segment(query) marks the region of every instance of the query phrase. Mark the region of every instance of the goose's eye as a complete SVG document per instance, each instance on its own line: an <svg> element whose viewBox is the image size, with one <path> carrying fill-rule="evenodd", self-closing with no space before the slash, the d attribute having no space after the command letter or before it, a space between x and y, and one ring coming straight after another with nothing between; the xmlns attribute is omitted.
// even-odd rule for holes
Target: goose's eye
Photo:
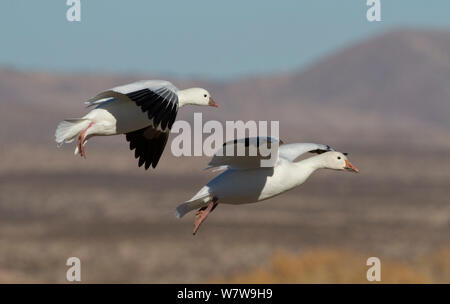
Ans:
<svg viewBox="0 0 450 304"><path fill-rule="evenodd" d="M204 95L205 99L207 96L205 93Z"/></svg>
<svg viewBox="0 0 450 304"><path fill-rule="evenodd" d="M336 158L339 160L342 158L339 156Z"/></svg>

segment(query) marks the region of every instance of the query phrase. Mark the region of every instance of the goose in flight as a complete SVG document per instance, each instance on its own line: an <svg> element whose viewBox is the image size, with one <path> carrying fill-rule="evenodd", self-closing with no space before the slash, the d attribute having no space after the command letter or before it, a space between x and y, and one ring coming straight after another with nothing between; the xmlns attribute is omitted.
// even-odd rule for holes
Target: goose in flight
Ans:
<svg viewBox="0 0 450 304"><path fill-rule="evenodd" d="M175 211L176 218L180 218L194 209L198 209L195 219L193 234L197 232L200 226L219 203L228 204L244 204L262 201L276 196L303 184L314 171L321 169L345 170L355 172L360 172L348 159L346 153L338 152L326 145L310 143L301 143L285 144L273 138L246 138L225 143L221 150L213 156L208 168L219 168L216 170L225 171L213 179L188 201L179 205ZM254 156L249 156L249 148L260 147L261 143L265 143L267 148L269 143L275 144L277 148L273 150L276 156L271 166L261 166L263 157L258 153ZM245 151L245 156L230 156L222 150L229 146L234 151L241 146ZM308 152L318 154L296 162L293 160Z"/></svg>
<svg viewBox="0 0 450 304"><path fill-rule="evenodd" d="M116 87L100 93L86 102L88 107L95 107L87 114L83 118L63 120L57 127L55 136L58 147L65 143L69 143L78 138L78 142L74 153L86 158L85 145L88 139L94 136L101 136L125 134L127 140L130 144L130 149L135 151L135 156L138 160L139 167L144 166L146 170L151 166L156 167L166 145L171 128L175 120L179 108L185 105L195 105L219 107L208 91L201 88L191 88L179 91L172 83L162 80L144 80Z"/></svg>

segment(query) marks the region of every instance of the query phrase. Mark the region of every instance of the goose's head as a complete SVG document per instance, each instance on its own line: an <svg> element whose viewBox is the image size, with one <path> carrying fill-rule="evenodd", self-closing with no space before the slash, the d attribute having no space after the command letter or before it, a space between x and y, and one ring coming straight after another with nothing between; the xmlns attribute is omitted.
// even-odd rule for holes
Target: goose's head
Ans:
<svg viewBox="0 0 450 304"><path fill-rule="evenodd" d="M335 151L331 151L323 154L323 160L325 168L327 168L335 170L345 170L353 172L358 173L359 171L348 159L346 155L340 152Z"/></svg>
<svg viewBox="0 0 450 304"><path fill-rule="evenodd" d="M206 90L202 88L191 88L189 89L181 90L178 92L179 100L180 104L183 105L188 104L205 106L209 106L218 107L218 105L211 96L209 92Z"/></svg>

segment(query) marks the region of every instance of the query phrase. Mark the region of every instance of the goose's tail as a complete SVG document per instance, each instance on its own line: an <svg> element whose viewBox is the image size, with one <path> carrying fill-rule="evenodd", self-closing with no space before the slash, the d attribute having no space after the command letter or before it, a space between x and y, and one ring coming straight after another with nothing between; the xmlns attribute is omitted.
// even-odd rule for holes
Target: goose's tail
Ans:
<svg viewBox="0 0 450 304"><path fill-rule="evenodd" d="M203 187L192 199L188 201L177 206L175 210L175 215L177 218L181 218L186 214L193 210L198 209L202 207L207 206L210 201L212 197L208 190L210 189L207 187Z"/></svg>
<svg viewBox="0 0 450 304"><path fill-rule="evenodd" d="M69 143L71 142L80 135L80 133L88 127L90 123L90 120L82 118L77 119L67 119L59 123L56 129L55 134L55 140L58 147L62 146L65 143Z"/></svg>

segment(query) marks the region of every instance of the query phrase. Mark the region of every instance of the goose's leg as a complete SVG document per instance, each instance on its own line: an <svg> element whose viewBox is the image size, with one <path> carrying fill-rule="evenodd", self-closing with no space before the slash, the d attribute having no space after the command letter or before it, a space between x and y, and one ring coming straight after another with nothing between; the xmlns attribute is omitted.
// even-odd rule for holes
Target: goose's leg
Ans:
<svg viewBox="0 0 450 304"><path fill-rule="evenodd" d="M86 129L81 132L78 138L78 149L80 152L80 156L85 158L86 159L85 147L86 137L86 133L89 128L95 123L93 122L91 122Z"/></svg>
<svg viewBox="0 0 450 304"><path fill-rule="evenodd" d="M218 204L217 202L217 198L213 198L210 203L206 206L199 209L196 214L193 233L194 236L197 232L200 226L206 219L211 212L216 208Z"/></svg>

